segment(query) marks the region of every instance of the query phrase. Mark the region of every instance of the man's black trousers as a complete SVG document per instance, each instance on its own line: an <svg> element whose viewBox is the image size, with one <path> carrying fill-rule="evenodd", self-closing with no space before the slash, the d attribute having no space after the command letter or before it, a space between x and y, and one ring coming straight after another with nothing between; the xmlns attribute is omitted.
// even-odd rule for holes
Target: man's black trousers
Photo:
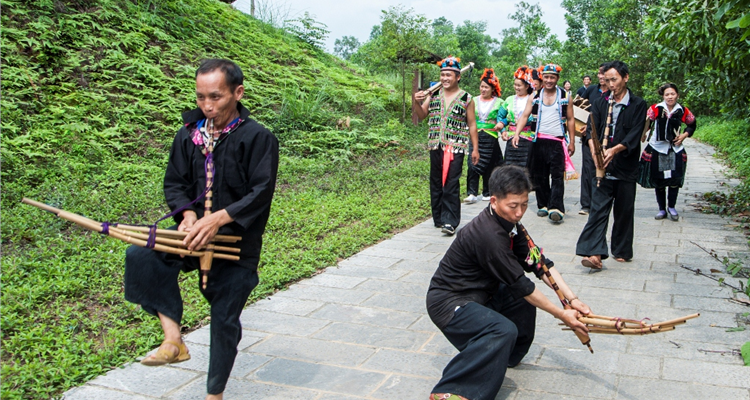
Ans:
<svg viewBox="0 0 750 400"><path fill-rule="evenodd" d="M596 178L592 178L592 199L590 212L588 220L577 242L576 254L584 257L599 255L604 259L608 258L608 248L606 238L610 212L612 211L614 221L611 236L612 255L616 258L622 258L629 260L633 258L634 210L636 191L636 183L619 180L602 179L598 188L596 182Z"/></svg>
<svg viewBox="0 0 750 400"><path fill-rule="evenodd" d="M555 140L538 138L532 145L529 162L529 170L535 190L538 208L556 209L565 213L564 200L565 154L561 142Z"/></svg>
<svg viewBox="0 0 750 400"><path fill-rule="evenodd" d="M507 368L517 365L527 353L534 339L536 314L536 308L522 298L513 300L506 286L501 285L499 290L487 305L471 302L458 309L450 323L442 331L445 336L460 352L446 365L441 379L431 393L452 393L474 400L493 400L501 388Z"/></svg>
<svg viewBox="0 0 750 400"><path fill-rule="evenodd" d="M255 266L246 266L241 264L244 260L237 262L215 259L209 274L207 288L201 292L211 306L210 343L210 354L207 387L207 394L219 394L223 392L233 366L237 352L237 347L242 335L240 315L251 292L259 281ZM194 257L181 258L177 255L173 255L131 245L126 252L125 273L125 299L136 304L140 304L143 310L153 315L160 313L181 324L183 305L178 282L178 275L181 270L191 271L199 268L198 258ZM200 275L196 273L196 283L200 286Z"/></svg>
<svg viewBox="0 0 750 400"><path fill-rule="evenodd" d="M595 178L596 172L595 164L591 152L590 148L587 144L581 143L582 162L581 173L580 179L581 179L580 205L581 209L591 210L591 199L593 178Z"/></svg>
<svg viewBox="0 0 750 400"><path fill-rule="evenodd" d="M460 195L460 177L462 172L464 153L454 153L449 169L444 187L442 181L443 160L444 154L443 150L430 150L430 183L431 207L433 220L436 226L448 224L455 228L460 224L460 208L461 204Z"/></svg>

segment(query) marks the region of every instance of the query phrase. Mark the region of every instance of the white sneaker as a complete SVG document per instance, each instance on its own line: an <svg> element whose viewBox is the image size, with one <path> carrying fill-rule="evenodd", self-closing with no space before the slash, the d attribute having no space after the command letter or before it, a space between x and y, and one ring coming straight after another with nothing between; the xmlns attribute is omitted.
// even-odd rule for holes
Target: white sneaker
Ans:
<svg viewBox="0 0 750 400"><path fill-rule="evenodd" d="M484 201L489 201L491 197L492 196L485 196L483 194L481 200Z"/></svg>
<svg viewBox="0 0 750 400"><path fill-rule="evenodd" d="M477 202L478 200L477 196L472 194L468 195L464 200L463 199L464 203L473 204Z"/></svg>

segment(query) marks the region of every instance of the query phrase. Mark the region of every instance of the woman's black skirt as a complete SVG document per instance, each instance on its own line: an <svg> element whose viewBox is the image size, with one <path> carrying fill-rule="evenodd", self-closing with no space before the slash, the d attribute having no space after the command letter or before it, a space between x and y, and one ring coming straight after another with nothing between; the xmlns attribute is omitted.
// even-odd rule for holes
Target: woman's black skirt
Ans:
<svg viewBox="0 0 750 400"><path fill-rule="evenodd" d="M511 140L507 141L505 153L505 163L510 164L517 165L522 167L527 168L529 154L532 143L531 141L523 138L519 138L518 146L517 148L513 147Z"/></svg>
<svg viewBox="0 0 750 400"><path fill-rule="evenodd" d="M491 170L498 165L502 159L502 153L497 138L490 135L483 130L479 130L478 134L479 150L479 160L477 164L473 165L474 170L480 175L483 175L488 168Z"/></svg>
<svg viewBox="0 0 750 400"><path fill-rule="evenodd" d="M649 144L642 153L639 163L638 183L645 188L649 188L682 187L684 183L687 160L687 154L684 148L679 152L675 152L670 147L669 154L663 154L655 151Z"/></svg>

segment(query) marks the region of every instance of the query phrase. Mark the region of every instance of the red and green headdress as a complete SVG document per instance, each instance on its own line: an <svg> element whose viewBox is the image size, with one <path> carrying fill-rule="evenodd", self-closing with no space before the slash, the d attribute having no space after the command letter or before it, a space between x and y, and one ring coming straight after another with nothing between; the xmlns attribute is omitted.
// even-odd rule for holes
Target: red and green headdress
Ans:
<svg viewBox="0 0 750 400"><path fill-rule="evenodd" d="M549 63L544 66L540 72L540 75L547 74L554 74L559 76L562 69L559 65L551 63Z"/></svg>
<svg viewBox="0 0 750 400"><path fill-rule="evenodd" d="M482 81L486 83L495 90L495 96L501 96L501 88L498 80L492 68L485 68L484 72L480 79Z"/></svg>
<svg viewBox="0 0 750 400"><path fill-rule="evenodd" d="M451 56L448 57L436 63L441 69L441 71L446 70L454 71L460 74L461 71L460 58Z"/></svg>
<svg viewBox="0 0 750 400"><path fill-rule="evenodd" d="M514 74L514 78L522 80L526 82L530 86L534 89L534 85L531 74L532 74L532 69L526 65L522 65L524 66L519 67Z"/></svg>

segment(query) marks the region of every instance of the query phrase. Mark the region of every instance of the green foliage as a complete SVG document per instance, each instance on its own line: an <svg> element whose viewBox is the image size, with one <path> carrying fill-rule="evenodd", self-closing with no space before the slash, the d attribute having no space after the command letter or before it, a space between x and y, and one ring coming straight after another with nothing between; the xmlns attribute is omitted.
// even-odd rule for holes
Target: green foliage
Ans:
<svg viewBox="0 0 750 400"><path fill-rule="evenodd" d="M652 6L650 16L646 21L644 32L656 45L662 60L657 70L662 76L674 81L683 82L694 91L694 99L702 101L694 107L700 113L722 111L736 117L745 117L750 109L750 41L748 35L750 21L749 0L724 1L714 0L665 0Z"/></svg>
<svg viewBox="0 0 750 400"><path fill-rule="evenodd" d="M750 341L748 341L743 344L741 348L741 353L744 363L745 366L750 366Z"/></svg>
<svg viewBox="0 0 750 400"><path fill-rule="evenodd" d="M327 25L317 21L306 11L303 16L295 19L285 21L286 25L285 26L286 30L295 35L313 47L319 49L323 49L324 42L330 32L326 29Z"/></svg>
<svg viewBox="0 0 750 400"><path fill-rule="evenodd" d="M245 107L280 138L282 157L277 190L261 263L261 283L253 298L263 297L388 235L389 231L409 226L428 215L428 199L415 193L426 193L426 157L419 131L409 131L395 121L399 102L392 86L337 58L312 49L308 43L217 1L205 0L180 1L65 0L3 1L0 59L3 65L2 128L2 291L2 354L0 398L7 399L47 399L120 365L158 345L160 338L158 321L122 299L122 260L127 245L83 230L36 209L18 203L25 196L103 221L147 223L166 213L161 186L169 145L181 124L180 113L194 107L194 72L200 58L217 57L234 59L245 71ZM195 274L181 277L185 305L184 329L195 328L206 322L208 308L198 291ZM338 124L349 117L349 126Z"/></svg>
<svg viewBox="0 0 750 400"><path fill-rule="evenodd" d="M334 45L334 54L339 56L345 60L349 60L354 53L356 52L360 45L359 41L356 37L352 36L344 36L340 39L336 39Z"/></svg>

